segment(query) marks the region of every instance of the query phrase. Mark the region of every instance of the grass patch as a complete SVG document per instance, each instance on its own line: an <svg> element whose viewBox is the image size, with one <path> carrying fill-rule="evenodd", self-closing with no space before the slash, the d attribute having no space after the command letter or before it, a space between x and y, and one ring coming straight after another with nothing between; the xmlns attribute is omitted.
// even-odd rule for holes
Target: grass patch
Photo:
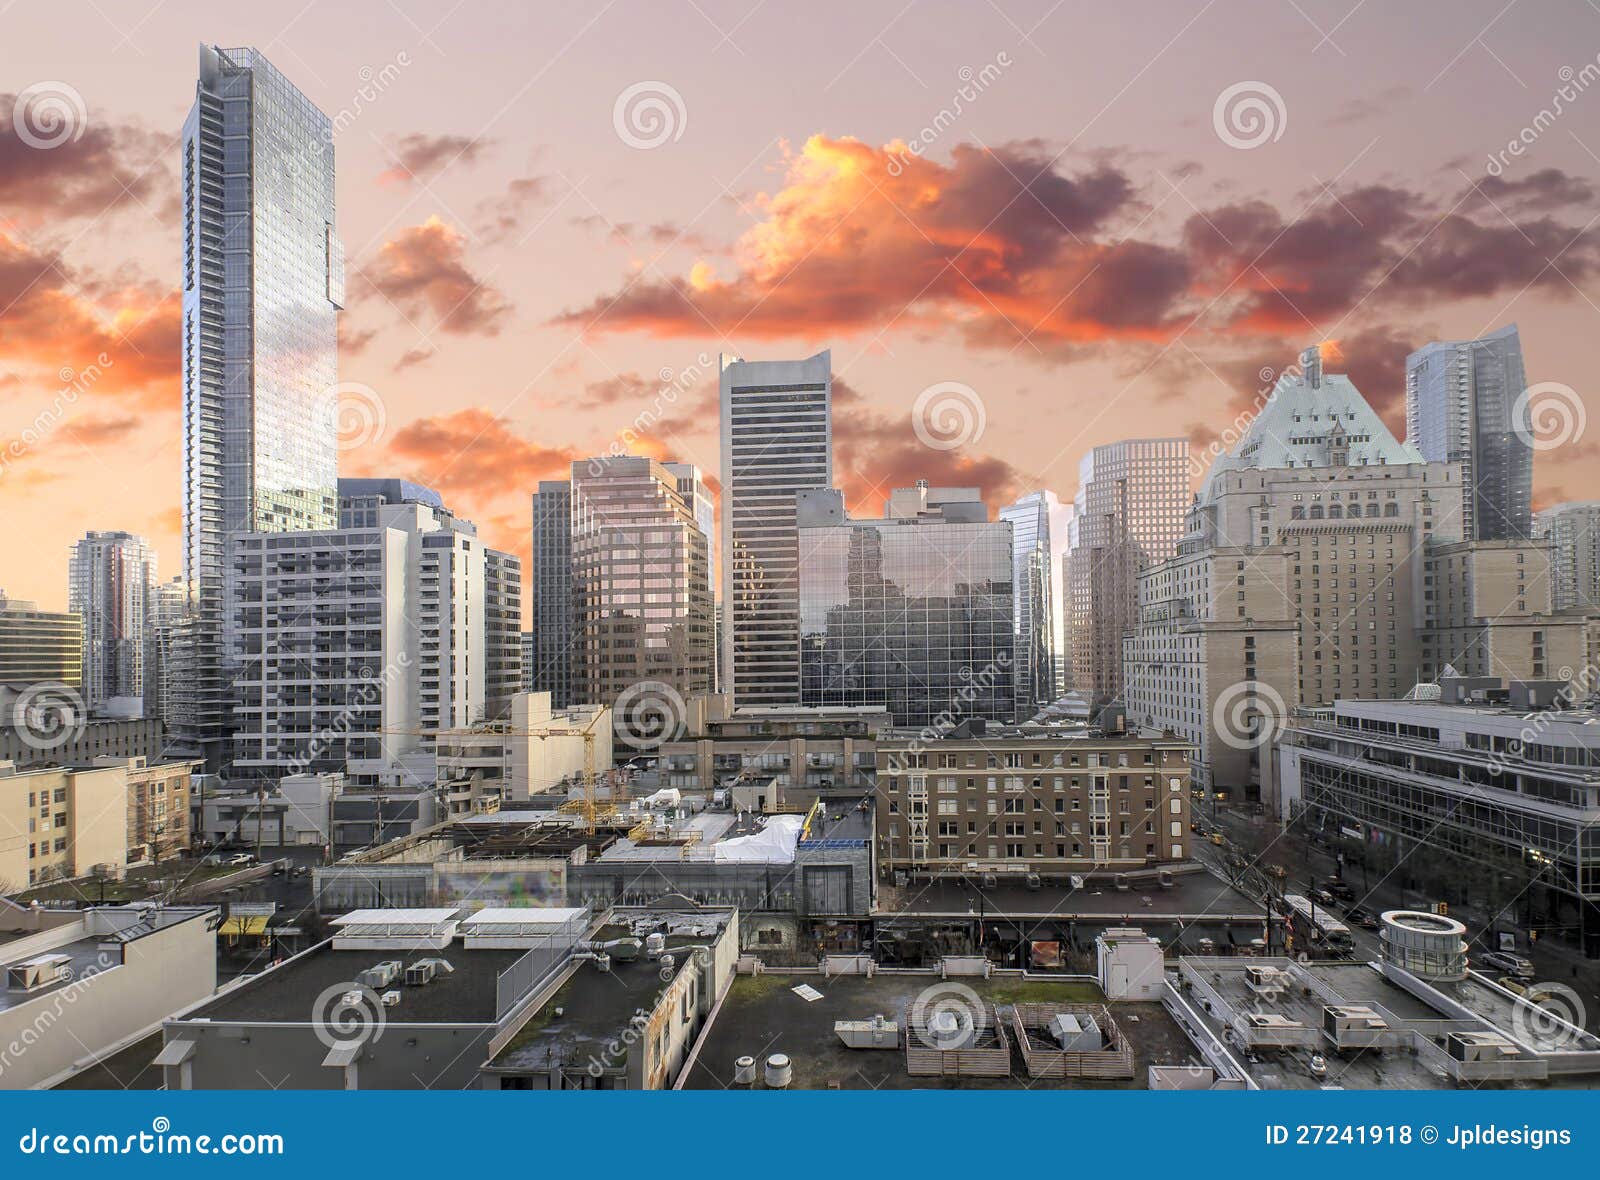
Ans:
<svg viewBox="0 0 1600 1180"><path fill-rule="evenodd" d="M1071 980L1054 981L1034 980L992 979L981 993L990 1001L999 1004L1062 1002L1086 1004L1105 1003L1105 997L1098 985L1090 982Z"/></svg>

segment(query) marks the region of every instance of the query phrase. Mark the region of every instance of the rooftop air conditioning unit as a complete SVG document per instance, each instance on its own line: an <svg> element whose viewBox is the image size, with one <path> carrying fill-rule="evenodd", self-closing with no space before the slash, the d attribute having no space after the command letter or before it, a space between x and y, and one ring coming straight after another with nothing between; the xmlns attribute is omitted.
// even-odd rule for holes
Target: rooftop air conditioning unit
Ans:
<svg viewBox="0 0 1600 1180"><path fill-rule="evenodd" d="M388 987L400 977L404 965L399 960L389 960L380 962L357 975L357 982L376 991L380 991Z"/></svg>
<svg viewBox="0 0 1600 1180"><path fill-rule="evenodd" d="M405 967L405 985L415 987L424 986L432 982L435 976L435 963L431 960L423 960Z"/></svg>
<svg viewBox="0 0 1600 1180"><path fill-rule="evenodd" d="M398 990L388 990L381 993L380 1000L384 1007L395 1007L400 1003L402 993Z"/></svg>
<svg viewBox="0 0 1600 1180"><path fill-rule="evenodd" d="M8 967L7 984L8 990L16 992L33 992L71 979L71 958L64 954L48 954Z"/></svg>

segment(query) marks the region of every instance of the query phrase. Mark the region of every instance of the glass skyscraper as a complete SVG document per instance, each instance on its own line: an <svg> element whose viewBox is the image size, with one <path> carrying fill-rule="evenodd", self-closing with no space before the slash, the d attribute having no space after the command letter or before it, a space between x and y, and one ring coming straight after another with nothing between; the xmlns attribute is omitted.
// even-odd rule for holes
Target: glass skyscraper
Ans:
<svg viewBox="0 0 1600 1180"><path fill-rule="evenodd" d="M1527 432L1519 433L1513 417L1526 383L1519 331L1514 323L1478 340L1431 343L1408 356L1406 382L1407 440L1428 460L1461 463L1464 483L1470 489L1463 528L1468 540L1504 540L1530 537L1532 522L1532 448Z"/></svg>
<svg viewBox="0 0 1600 1180"><path fill-rule="evenodd" d="M183 314L184 384L184 568L194 626L173 729L183 744L201 752L213 772L225 763L231 711L226 599L230 540L244 533L328 529L337 525L336 450L337 314L344 301L343 251L336 233L333 131L331 121L254 49L201 46L195 100L184 126L182 176L185 206Z"/></svg>
<svg viewBox="0 0 1600 1180"><path fill-rule="evenodd" d="M975 489L930 489L921 485L895 492L884 520L852 520L845 516L842 493L834 488L800 493L798 501L801 704L807 706L873 706L886 708L900 726L937 727L972 718L1009 722L1015 717L1012 525L989 520Z"/></svg>
<svg viewBox="0 0 1600 1180"><path fill-rule="evenodd" d="M574 652L572 576L571 482L564 480L541 480L532 498L531 567L530 574L532 594L531 609L534 634L534 654L530 692L550 692L553 709L565 709L578 702L574 689Z"/></svg>
<svg viewBox="0 0 1600 1180"><path fill-rule="evenodd" d="M999 519L1012 523L1014 551L1014 630L1016 638L1016 682L1019 718L1024 718L1056 698L1054 617L1055 599L1049 511L1055 498L1050 492L1040 491L1026 496L998 511Z"/></svg>

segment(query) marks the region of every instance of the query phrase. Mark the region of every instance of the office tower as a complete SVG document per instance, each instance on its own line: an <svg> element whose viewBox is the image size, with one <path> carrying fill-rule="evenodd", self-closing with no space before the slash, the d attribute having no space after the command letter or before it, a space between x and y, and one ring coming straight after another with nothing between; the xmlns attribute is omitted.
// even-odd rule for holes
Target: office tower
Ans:
<svg viewBox="0 0 1600 1180"><path fill-rule="evenodd" d="M617 456L574 462L571 475L572 515L571 574L577 681L585 703L613 705L632 685L660 681L685 698L711 692L714 672L714 618L711 596L710 542L695 511L704 489L695 468L634 456Z"/></svg>
<svg viewBox="0 0 1600 1180"><path fill-rule="evenodd" d="M1098 706L1118 697L1122 691L1122 636L1137 620L1137 579L1141 571L1172 556L1182 535L1189 501L1189 450L1186 438L1132 439L1094 447L1081 461L1069 546L1068 622L1073 642L1073 688Z"/></svg>
<svg viewBox="0 0 1600 1180"><path fill-rule="evenodd" d="M141 715L145 709L148 671L146 661L150 624L152 588L157 579L157 556L141 537L121 531L91 531L73 546L69 562L69 609L81 617L83 633L82 694L89 709L99 711L110 708L119 713Z"/></svg>
<svg viewBox="0 0 1600 1180"><path fill-rule="evenodd" d="M716 602L717 578L717 545L718 535L715 501L698 465L679 462L666 462L665 467L678 479L678 491L692 507L696 522L707 539L709 550L710 585L712 594L712 654L711 691L715 691L720 679L718 665L720 661L720 618Z"/></svg>
<svg viewBox="0 0 1600 1180"><path fill-rule="evenodd" d="M309 772L344 771L351 786L361 788L408 782L431 786L432 735L441 729L464 727L489 718L499 683L491 653L517 650L519 629L515 616L489 606L494 595L516 595L515 558L484 548L472 524L453 515L435 491L398 479L341 479L339 526L329 530L248 533L237 539L233 573L238 695L233 769L241 777L275 778Z"/></svg>
<svg viewBox="0 0 1600 1180"><path fill-rule="evenodd" d="M179 649L188 624L188 586L180 575L166 581L152 584L149 605L145 666L145 716L161 720L164 724L177 713L176 696L181 665Z"/></svg>
<svg viewBox="0 0 1600 1180"><path fill-rule="evenodd" d="M1430 343L1407 358L1406 389L1407 440L1429 462L1459 462L1469 490L1465 540L1526 539L1531 531L1532 446L1525 424L1521 432L1513 418L1526 383L1519 333L1514 323L1478 340Z"/></svg>
<svg viewBox="0 0 1600 1180"><path fill-rule="evenodd" d="M1018 716L1023 721L1039 707L1059 698L1055 665L1055 597L1050 520L1051 509L1056 499L1052 492L1042 491L1025 496L998 512L999 519L1012 523L1014 552L1014 622Z"/></svg>
<svg viewBox="0 0 1600 1180"><path fill-rule="evenodd" d="M35 602L9 598L0 590L0 687L21 691L35 685L58 684L76 690L81 686L83 637L81 617L74 613L42 611Z"/></svg>
<svg viewBox="0 0 1600 1180"><path fill-rule="evenodd" d="M1557 609L1600 607L1600 501L1558 503L1533 515L1534 535L1551 543L1555 575L1555 605Z"/></svg>
<svg viewBox="0 0 1600 1180"><path fill-rule="evenodd" d="M852 519L846 516L842 492L832 488L797 494L802 706L887 708L897 725L946 730L968 718L1010 722L1016 711L1013 609L1014 541L1010 522L990 520L977 488L935 489L922 484L892 492L882 519Z"/></svg>
<svg viewBox="0 0 1600 1180"><path fill-rule="evenodd" d="M231 539L243 534L333 528L337 521L335 387L337 379L336 316L343 302L343 256L335 225L333 130L330 121L256 50L201 46L195 101L184 125L181 175L185 204L183 311L184 497L184 574L190 587L193 634L176 726L186 746L205 756L208 771L219 770L226 755L231 703L226 577Z"/></svg>
<svg viewBox="0 0 1600 1180"><path fill-rule="evenodd" d="M799 618L795 500L797 492L832 487L831 355L825 351L804 360L757 362L722 356L720 379L721 445L723 650L720 665L724 691L731 692L735 706L795 704L799 697Z"/></svg>
<svg viewBox="0 0 1600 1180"><path fill-rule="evenodd" d="M573 674L573 610L571 576L571 486L568 481L542 480L532 498L531 571L532 600L531 606L536 656L531 691L550 693L552 707L564 710L577 702Z"/></svg>
<svg viewBox="0 0 1600 1180"><path fill-rule="evenodd" d="M513 554L482 547L484 586L483 620L485 673L483 717L497 721L507 717L514 696L522 691L522 562Z"/></svg>

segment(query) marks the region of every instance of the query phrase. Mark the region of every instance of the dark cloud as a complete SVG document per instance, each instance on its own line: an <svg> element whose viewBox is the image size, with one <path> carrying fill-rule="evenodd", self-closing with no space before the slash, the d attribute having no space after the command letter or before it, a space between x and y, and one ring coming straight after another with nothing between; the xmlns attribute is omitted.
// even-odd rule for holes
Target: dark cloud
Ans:
<svg viewBox="0 0 1600 1180"><path fill-rule="evenodd" d="M169 138L153 135L135 125L107 122L93 112L63 114L67 123L46 125L37 123L44 110L39 99L29 101L18 111L16 94L0 93L0 210L18 219L94 217L108 210L130 207L165 217L173 212L172 183L165 162L174 150ZM53 147L41 147L25 142L17 130L19 122ZM82 129L75 137L67 128Z"/></svg>
<svg viewBox="0 0 1600 1180"><path fill-rule="evenodd" d="M474 164L492 141L454 134L431 135L419 132L405 135L390 143L393 165L380 175L379 181L405 183L426 178L449 166Z"/></svg>

